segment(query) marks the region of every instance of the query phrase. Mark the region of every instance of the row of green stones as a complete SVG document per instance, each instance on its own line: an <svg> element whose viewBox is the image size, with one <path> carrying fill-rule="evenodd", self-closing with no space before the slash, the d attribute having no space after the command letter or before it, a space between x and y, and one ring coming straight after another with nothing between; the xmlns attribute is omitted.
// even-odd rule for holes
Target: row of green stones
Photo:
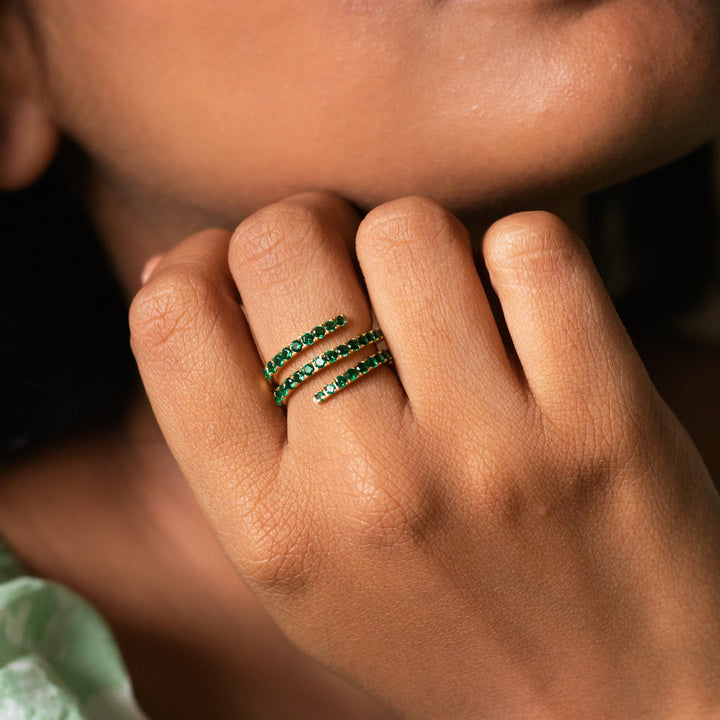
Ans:
<svg viewBox="0 0 720 720"><path fill-rule="evenodd" d="M359 363L354 367L337 376L333 382L325 386L322 390L315 394L313 399L316 404L321 404L337 393L373 370L377 368L392 362L392 356L389 350L385 349L367 358Z"/></svg>
<svg viewBox="0 0 720 720"><path fill-rule="evenodd" d="M339 315L334 318L327 321L305 333L300 337L294 340L285 347L267 363L264 372L266 379L271 382L275 374L293 357L302 351L303 349L312 345L321 339L327 334L332 333L346 325L348 319L343 315Z"/></svg>
<svg viewBox="0 0 720 720"><path fill-rule="evenodd" d="M281 383L274 392L275 403L280 406L284 404L292 391L319 370L335 363L347 356L374 342L381 342L384 337L380 329L374 329L366 333L359 335L316 357Z"/></svg>

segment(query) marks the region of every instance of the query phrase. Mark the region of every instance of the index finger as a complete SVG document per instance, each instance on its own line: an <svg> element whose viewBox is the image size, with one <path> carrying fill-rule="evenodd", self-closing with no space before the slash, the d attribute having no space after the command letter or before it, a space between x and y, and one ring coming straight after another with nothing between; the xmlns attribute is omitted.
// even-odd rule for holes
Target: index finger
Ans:
<svg viewBox="0 0 720 720"><path fill-rule="evenodd" d="M130 313L131 343L150 402L170 448L204 508L213 517L228 512L229 495L242 483L245 492L252 492L252 487L265 486L276 470L285 440L286 425L283 411L274 403L228 267L229 231L210 230L188 238L167 254L133 302Z"/></svg>

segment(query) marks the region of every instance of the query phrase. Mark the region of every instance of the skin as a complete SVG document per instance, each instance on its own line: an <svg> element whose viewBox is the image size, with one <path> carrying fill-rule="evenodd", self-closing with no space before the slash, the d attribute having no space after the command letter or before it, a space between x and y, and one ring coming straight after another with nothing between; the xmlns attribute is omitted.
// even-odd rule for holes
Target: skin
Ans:
<svg viewBox="0 0 720 720"><path fill-rule="evenodd" d="M514 215L494 225L485 237L484 258L520 363L512 362L496 325L463 227L437 204L419 197L396 201L372 211L357 229L349 207L332 195L302 195L255 213L232 236L218 230L192 237L165 257L131 307L132 344L158 421L229 559L289 636L313 656L379 697L402 718L541 717L711 717L720 707L717 666L720 659L720 564L720 500L698 452L654 389L580 241L553 215ZM286 414L271 403L269 387L257 380L274 347L342 307L356 322L350 336L371 323L369 300L393 350L396 372L384 368L319 411L306 385L296 389ZM343 236L353 236L369 295L363 293ZM327 337L316 351L334 346Z"/></svg>
<svg viewBox="0 0 720 720"><path fill-rule="evenodd" d="M30 0L34 38L3 69L25 68L37 133L4 150L5 166L24 164L27 180L42 163L22 147L52 149L51 133L69 134L88 156L88 205L131 296L148 256L169 251L132 307L133 346L156 415L183 477L142 401L120 435L68 446L11 472L0 486L1 532L38 573L69 583L95 602L117 630L144 706L153 717L201 717L214 697L213 717L388 717L387 712L300 654L277 631L270 616L301 649L407 717L671 717L710 714L718 708L718 499L692 442L653 390L577 238L548 215L512 216L486 235L482 255L511 333L512 346L503 346L462 229L447 207L483 233L492 217L530 204L563 202L678 156L712 137L718 125L720 9L710 0L570 2L237 3ZM342 309L360 333L375 312L397 360L319 410L301 387L283 415L261 379L262 364L291 337ZM187 478L227 558L223 557L183 484ZM365 295L350 258L355 250L370 295ZM361 223L348 203L372 213ZM298 191L329 190L275 202ZM428 368L428 346L441 364Z"/></svg>

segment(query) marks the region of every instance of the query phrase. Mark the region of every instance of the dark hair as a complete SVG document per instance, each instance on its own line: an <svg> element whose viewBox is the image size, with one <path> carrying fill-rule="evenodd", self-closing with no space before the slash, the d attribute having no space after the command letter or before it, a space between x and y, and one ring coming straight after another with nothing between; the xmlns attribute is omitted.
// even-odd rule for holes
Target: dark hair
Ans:
<svg viewBox="0 0 720 720"><path fill-rule="evenodd" d="M68 175L66 168L74 162L74 150L67 144L52 167L38 183L26 191L0 195L0 245L3 255L0 273L0 457L6 458L80 432L104 428L121 417L136 384L136 374L128 342L127 308L112 268L79 201L82 182Z"/></svg>
<svg viewBox="0 0 720 720"><path fill-rule="evenodd" d="M636 334L660 331L679 315L692 309L704 296L717 276L719 265L720 220L715 182L713 147L708 145L672 164L592 196L589 201L590 233L589 240L595 261L612 295L621 316L630 330Z"/></svg>
<svg viewBox="0 0 720 720"><path fill-rule="evenodd" d="M0 297L0 413L0 457L7 458L77 433L108 427L122 420L127 403L137 386L137 374L128 344L127 307L105 253L79 202L81 183L69 181L66 171L69 147L42 180L29 190L0 197L0 224L3 255ZM631 332L646 332L665 326L673 313L687 309L698 300L716 269L715 248L719 234L716 201L712 185L712 157L710 148L704 148L670 166L592 196L590 200L591 248Z"/></svg>

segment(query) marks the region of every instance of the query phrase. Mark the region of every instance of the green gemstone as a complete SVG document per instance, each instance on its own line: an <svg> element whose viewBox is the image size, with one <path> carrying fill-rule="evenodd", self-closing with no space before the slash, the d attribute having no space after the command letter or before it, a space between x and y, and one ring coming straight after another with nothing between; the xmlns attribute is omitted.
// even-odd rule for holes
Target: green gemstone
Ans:
<svg viewBox="0 0 720 720"><path fill-rule="evenodd" d="M268 369L267 366L264 370L264 375L265 377L269 382L272 378L272 374L271 369Z"/></svg>
<svg viewBox="0 0 720 720"><path fill-rule="evenodd" d="M334 323L339 327L344 327L346 324L347 320L344 315L340 315L335 318Z"/></svg>
<svg viewBox="0 0 720 720"><path fill-rule="evenodd" d="M297 353L301 351L303 347L303 342L299 339L292 342L289 347L293 353Z"/></svg>
<svg viewBox="0 0 720 720"><path fill-rule="evenodd" d="M304 377L302 371L295 371L297 372L293 373L292 378L295 382L297 384L301 383L303 381Z"/></svg>
<svg viewBox="0 0 720 720"><path fill-rule="evenodd" d="M377 367L379 361L378 360L375 356L372 356L367 359L366 359L365 363L370 367L368 368L373 368Z"/></svg>
<svg viewBox="0 0 720 720"><path fill-rule="evenodd" d="M315 367L311 364L305 364L307 365L303 366L302 371L305 376L310 376L314 373Z"/></svg>
<svg viewBox="0 0 720 720"><path fill-rule="evenodd" d="M325 357L328 362L333 363L337 361L338 357L338 353L334 350L330 350L325 353Z"/></svg>
<svg viewBox="0 0 720 720"><path fill-rule="evenodd" d="M337 388L335 384L333 383L327 385L324 389L324 393L327 395L332 395L336 392Z"/></svg>
<svg viewBox="0 0 720 720"><path fill-rule="evenodd" d="M347 378L343 375L336 377L335 384L340 388L344 388L348 383L349 382Z"/></svg>
<svg viewBox="0 0 720 720"><path fill-rule="evenodd" d="M312 332L308 332L308 333L303 334L301 338L302 342L306 345L312 345L315 341L315 337L313 333Z"/></svg>
<svg viewBox="0 0 720 720"><path fill-rule="evenodd" d="M345 357L350 353L350 349L348 345L344 344L342 344L337 347L337 351L341 356Z"/></svg>
<svg viewBox="0 0 720 720"><path fill-rule="evenodd" d="M356 366L358 371L362 374L364 374L368 371L369 367L367 366L366 361L362 361Z"/></svg>
<svg viewBox="0 0 720 720"><path fill-rule="evenodd" d="M272 364L276 367L280 367L283 363L283 359L280 354L278 354L271 360Z"/></svg>
<svg viewBox="0 0 720 720"><path fill-rule="evenodd" d="M312 332L314 336L318 339L320 339L324 337L326 333L326 331L324 327L320 326L316 326L313 330Z"/></svg>
<svg viewBox="0 0 720 720"><path fill-rule="evenodd" d="M331 320L329 320L323 324L323 326L327 332L332 332L336 329L336 325L335 321Z"/></svg>
<svg viewBox="0 0 720 720"><path fill-rule="evenodd" d="M325 397L325 394L322 390L314 395L314 400L319 403L323 401Z"/></svg>
<svg viewBox="0 0 720 720"><path fill-rule="evenodd" d="M361 345L358 339L352 339L347 342L347 344L352 351L356 351L360 349Z"/></svg>
<svg viewBox="0 0 720 720"><path fill-rule="evenodd" d="M326 363L324 356L318 356L314 361L315 367L319 369L324 367Z"/></svg>
<svg viewBox="0 0 720 720"><path fill-rule="evenodd" d="M290 348L286 347L279 354L283 360L287 360L291 358L292 356L292 352Z"/></svg>
<svg viewBox="0 0 720 720"><path fill-rule="evenodd" d="M288 389L289 390L294 389L297 384L292 376L286 380L284 384Z"/></svg>
<svg viewBox="0 0 720 720"><path fill-rule="evenodd" d="M354 381L358 378L360 374L356 368L351 368L347 371L346 371L345 375L350 381Z"/></svg>

